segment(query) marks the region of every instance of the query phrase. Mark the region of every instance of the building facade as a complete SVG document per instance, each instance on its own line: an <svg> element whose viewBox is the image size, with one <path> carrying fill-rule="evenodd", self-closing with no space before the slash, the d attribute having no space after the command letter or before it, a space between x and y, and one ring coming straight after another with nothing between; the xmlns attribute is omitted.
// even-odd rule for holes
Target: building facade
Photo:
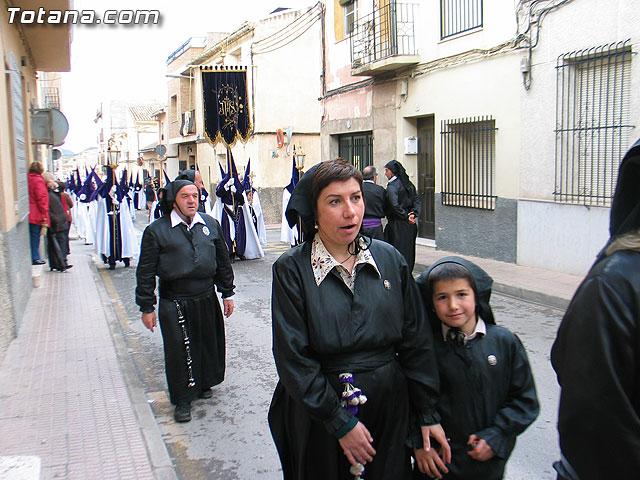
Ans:
<svg viewBox="0 0 640 480"><path fill-rule="evenodd" d="M423 208L418 229L421 240L440 249L583 275L608 236L608 214L619 161L637 135L640 78L635 53L639 44L634 29L640 17L631 0L614 0L605 6L595 0L510 1L456 0L401 2L390 0L335 0L326 4L326 92L322 99L322 158L344 156L360 167L371 164L380 169L392 158L404 164L422 199Z"/></svg>
<svg viewBox="0 0 640 480"><path fill-rule="evenodd" d="M27 180L27 171L30 161L42 160L40 148L32 142L31 110L45 107L45 98L38 98L39 88L38 72L61 72L70 70L70 25L21 25L17 23L10 24L7 9L0 11L0 21L3 26L0 32L0 53L3 59L5 74L0 77L0 175L0 181L3 187L0 191L0 307L3 313L0 323L0 362L10 342L15 337L31 291L31 259L29 249L29 229L28 225L29 203ZM61 10L71 8L68 0L52 0L47 6L52 9Z"/></svg>
<svg viewBox="0 0 640 480"><path fill-rule="evenodd" d="M320 162L320 110L317 98L322 95L321 69L324 5L319 4L299 11L279 10L256 23L245 23L233 32L226 34L210 34L204 43L187 42L169 57L167 69L169 97L167 112L168 131L167 152L167 172L171 178L186 168L199 168L208 191L213 192L220 177L220 166L226 168L227 149L222 142L212 146L205 136L201 72L203 68L228 68L246 70L248 97L252 132L246 144L238 140L231 148L236 165L241 176L249 160L255 188L259 191L266 223L279 223L281 219L282 190L291 180L293 147L306 153L306 166Z"/></svg>

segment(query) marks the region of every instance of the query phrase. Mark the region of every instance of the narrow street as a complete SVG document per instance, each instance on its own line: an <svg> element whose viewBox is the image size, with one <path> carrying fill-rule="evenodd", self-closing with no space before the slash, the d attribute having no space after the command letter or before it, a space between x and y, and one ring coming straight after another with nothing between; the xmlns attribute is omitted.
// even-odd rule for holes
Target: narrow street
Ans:
<svg viewBox="0 0 640 480"><path fill-rule="evenodd" d="M134 298L136 262L126 269L120 263L114 272L101 268L101 277L112 300L128 350L180 479L254 479L275 480L281 478L279 463L267 424L267 412L277 377L271 351L270 297L271 291L271 264L288 247L279 241L279 230L271 229L265 258L234 263L236 291L235 312L226 322L227 350L227 370L225 382L214 389L214 397L209 400L198 400L192 405L193 421L180 425L173 421L173 408L167 397L161 334L158 328L153 334L143 327ZM509 480L546 479L556 478L550 463L558 458L557 436L555 428L558 387L549 362L549 353L561 316L561 311L494 294L492 305L498 322L518 334L527 349L534 372L542 412L536 421L519 439L514 453L509 461L505 478ZM136 223L139 236L146 225L145 213L139 211ZM90 253L92 246L80 246Z"/></svg>

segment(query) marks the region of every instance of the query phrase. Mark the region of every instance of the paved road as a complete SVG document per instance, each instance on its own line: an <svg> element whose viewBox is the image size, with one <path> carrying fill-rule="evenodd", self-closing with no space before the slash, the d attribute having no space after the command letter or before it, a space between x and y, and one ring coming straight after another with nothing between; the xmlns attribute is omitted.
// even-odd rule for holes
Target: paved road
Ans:
<svg viewBox="0 0 640 480"><path fill-rule="evenodd" d="M272 480L281 479L280 467L267 425L266 414L277 379L271 351L270 300L271 286L271 263L288 247L278 241L279 232L269 230L269 245L264 259L234 263L237 293L234 297L236 310L226 324L227 344L227 373L225 382L214 389L214 397L209 400L198 400L192 405L193 421L186 424L176 424L173 420L173 408L168 401L160 332L151 333L143 327L133 296L135 285L135 261L128 270L120 266L114 271L102 270L102 277L113 300L123 334L136 370L142 382L179 477L185 479L251 479ZM534 371L542 408L540 417L521 437L508 465L506 480L555 479L550 463L558 457L557 438L555 429L558 388L549 361L549 352L561 315L560 311L496 295L492 303L498 322L518 334L527 348ZM141 230L146 225L140 213L135 225Z"/></svg>

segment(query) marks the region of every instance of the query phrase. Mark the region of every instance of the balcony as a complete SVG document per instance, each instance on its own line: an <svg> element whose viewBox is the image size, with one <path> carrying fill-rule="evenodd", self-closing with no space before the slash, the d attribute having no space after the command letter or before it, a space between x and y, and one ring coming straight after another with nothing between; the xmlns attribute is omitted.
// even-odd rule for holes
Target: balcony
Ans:
<svg viewBox="0 0 640 480"><path fill-rule="evenodd" d="M351 74L355 76L360 75L375 75L402 68L419 63L420 57L416 53L414 25L414 11L417 4L410 4L391 2L372 13L359 19L351 35Z"/></svg>

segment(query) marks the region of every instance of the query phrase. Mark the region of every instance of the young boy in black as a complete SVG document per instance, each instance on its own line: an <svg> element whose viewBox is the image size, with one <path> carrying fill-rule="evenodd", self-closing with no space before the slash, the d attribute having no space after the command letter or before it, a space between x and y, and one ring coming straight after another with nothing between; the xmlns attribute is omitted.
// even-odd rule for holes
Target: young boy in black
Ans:
<svg viewBox="0 0 640 480"><path fill-rule="evenodd" d="M515 445L516 436L524 431L537 417L539 409L535 386L526 352L518 337L505 328L496 326L489 302L493 280L479 266L459 257L446 257L436 262L416 279L434 331L434 341L440 376L440 398L437 409L451 448L451 464L445 465L436 450L414 449L415 459L414 478L425 478L425 474L432 478L493 480L503 478L506 462Z"/></svg>

